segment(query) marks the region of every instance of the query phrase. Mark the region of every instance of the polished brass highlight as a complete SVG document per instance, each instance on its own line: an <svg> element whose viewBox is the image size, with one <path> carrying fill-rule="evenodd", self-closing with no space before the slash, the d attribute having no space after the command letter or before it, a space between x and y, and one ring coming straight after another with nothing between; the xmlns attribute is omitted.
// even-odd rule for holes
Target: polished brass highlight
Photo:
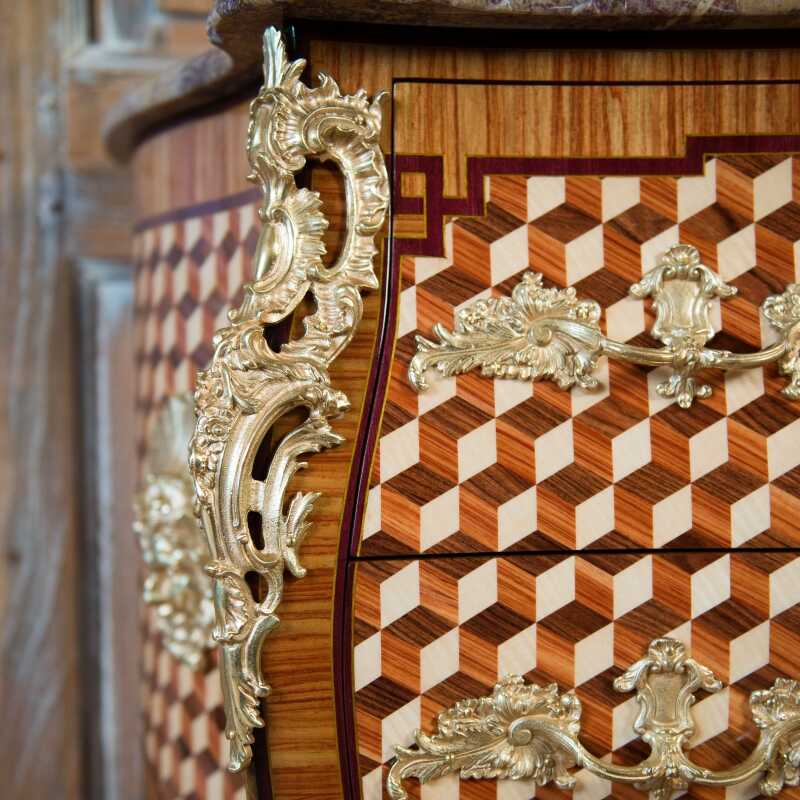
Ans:
<svg viewBox="0 0 800 800"><path fill-rule="evenodd" d="M695 397L705 398L711 394L711 387L698 381L695 373L707 368L738 370L754 368L777 361L781 374L789 376L790 383L782 390L789 398L800 399L800 284L789 284L783 294L766 298L761 310L779 335L778 342L758 352L741 354L705 347L714 334L710 316L712 300L731 297L738 291L701 263L697 248L680 244L668 249L656 266L630 287L630 294L638 298L651 297L657 317L650 334L664 345L657 349L630 345L604 337L599 326L601 307L593 300L578 300L573 288L561 290L543 287L541 274L527 272L509 297L482 299L458 312L455 328L451 333L441 324L433 325L438 342L417 335L417 351L409 367L409 380L419 392L427 388L425 372L432 367L448 376L479 368L485 376L527 380L550 379L566 390L576 384L591 390L599 384L591 374L602 355L642 365L672 368L672 375L656 387L659 395L675 399L682 408L690 407Z"/></svg>
<svg viewBox="0 0 800 800"><path fill-rule="evenodd" d="M363 90L344 97L333 78L322 73L319 86L311 89L300 81L305 61L287 62L280 34L272 27L264 33L265 85L251 105L247 147L252 180L262 186L264 201L259 213L264 225L257 246L255 280L246 286L242 305L229 313L230 324L214 336L215 353L208 369L199 374L195 399L197 423L189 457L200 514L210 549L217 622L214 635L219 644L227 736L231 743L230 770L242 770L252 759L253 728L264 725L259 702L270 690L261 673L261 648L266 635L277 625L286 568L297 578L306 574L297 557L318 492L285 494L293 474L306 465L300 457L342 443L329 422L349 408L346 396L331 386L328 367L351 340L362 315L361 289L375 289L378 284L371 264L376 253L375 237L384 224L389 198L388 180L379 143L381 124L380 95L370 102ZM340 167L345 182L348 232L340 256L332 267L323 266L323 234L327 226L318 193L297 186L294 177L310 156L332 160ZM279 417L300 406L308 410L307 420L278 441L265 481L253 478L253 465L260 446ZM265 326L284 320L310 292L316 311L304 318L304 334L273 351L263 335ZM257 601L246 579L247 573L261 577L266 597ZM248 521L255 518L261 535L254 539Z"/></svg>
<svg viewBox="0 0 800 800"><path fill-rule="evenodd" d="M207 547L193 510L194 494L186 460L195 420L191 393L170 397L156 419L145 458L145 475L142 487L134 498L134 530L139 539L145 567L144 601L155 609L155 624L168 651L192 669L200 669L205 663L207 650L213 646L214 611L211 580L204 569L207 558Z"/></svg>
<svg viewBox="0 0 800 800"><path fill-rule="evenodd" d="M564 789L573 788L577 779L568 771L573 767L583 768L609 781L632 784L655 800L668 800L676 792L684 792L692 783L715 787L735 786L764 773L759 785L762 795L776 796L785 785L796 786L800 780L800 683L779 677L770 689L752 692L750 702L753 721L760 730L760 739L751 754L739 765L719 772L695 765L684 751L695 729L691 711L698 689L716 693L723 687L710 670L688 657L683 643L665 637L651 642L646 656L613 682L617 692L635 691L640 710L633 728L651 748L650 755L637 766L620 766L601 759L588 752L579 741L581 702L571 690L560 694L555 683L544 687L525 683L521 676L508 676L496 684L492 696L463 700L438 715L438 731L431 737L416 730L414 747L395 747L396 758L387 778L388 795L394 800L407 800L403 780L414 776L424 783L456 771L462 779L531 779L539 787L551 782Z"/></svg>

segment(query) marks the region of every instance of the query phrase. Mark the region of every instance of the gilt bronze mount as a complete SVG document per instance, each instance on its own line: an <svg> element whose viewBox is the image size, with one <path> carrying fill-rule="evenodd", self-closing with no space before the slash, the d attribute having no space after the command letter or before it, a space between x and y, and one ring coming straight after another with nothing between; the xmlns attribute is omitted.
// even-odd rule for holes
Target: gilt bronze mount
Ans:
<svg viewBox="0 0 800 800"><path fill-rule="evenodd" d="M638 299L651 298L657 318L649 333L663 345L659 348L634 346L605 337L600 328L601 307L595 301L578 299L574 289L544 288L541 274L526 272L509 297L482 299L459 311L452 332L439 323L433 326L438 342L417 335L417 351L409 366L409 380L418 391L427 388L425 373L431 367L448 376L479 368L485 376L526 380L550 379L565 390L576 384L589 390L598 387L598 381L592 374L600 355L642 365L671 368L672 374L656 387L661 397L674 398L682 408L690 407L695 397L707 398L712 388L698 380L697 373L705 369L746 370L774 362L789 381L782 393L793 399L800 399L800 284L790 284L782 294L768 297L760 308L779 336L774 344L756 352L742 354L706 347L715 333L710 317L712 300L732 297L737 291L702 263L697 248L682 244L671 247L653 268L628 290Z"/></svg>
<svg viewBox="0 0 800 800"><path fill-rule="evenodd" d="M155 610L155 625L168 652L195 671L205 666L207 652L214 644L212 633L214 614L211 580L204 569L207 558L205 539L194 514L194 493L186 462L188 448L194 426L194 414L191 394L169 397L156 418L144 462L144 480L134 499L134 531L139 539L145 570L143 590L144 602Z"/></svg>
<svg viewBox="0 0 800 800"><path fill-rule="evenodd" d="M395 747L396 757L387 778L387 791L392 800L408 800L403 780L416 776L423 784L450 773L458 773L461 779L529 779L539 787L552 782L562 789L573 789L577 779L568 770L581 767L608 781L630 784L649 793L652 800L667 800L693 783L714 787L736 786L763 774L758 787L764 796L776 796L785 785L796 786L800 780L800 686L797 681L779 678L770 689L752 692L749 700L753 721L760 731L758 743L743 763L719 772L696 765L685 752L695 728L691 713L696 691L718 692L723 686L710 670L689 657L682 642L664 637L651 642L647 655L614 681L614 688L621 692L635 691L640 710L633 728L650 747L650 755L637 766L622 766L597 758L579 743L581 703L573 691L560 693L555 683L544 687L527 683L518 675L507 676L497 683L491 696L465 699L439 714L437 731L432 737L416 730L414 747Z"/></svg>
<svg viewBox="0 0 800 800"><path fill-rule="evenodd" d="M252 759L253 729L264 725L261 703L270 690L261 670L261 647L277 624L286 570L298 579L305 575L298 552L311 524L309 518L319 492L295 492L289 498L289 484L296 472L306 466L303 456L342 444L343 440L330 423L350 407L346 395L332 386L329 367L351 340L362 317L361 290L379 286L373 267L375 238L383 226L389 202L389 184L379 141L381 126L380 95L370 101L363 90L344 96L331 76L321 74L318 87L309 87L300 80L306 61L288 62L280 33L271 27L263 33L265 84L251 105L247 147L252 181L261 186L264 199L258 214L264 224L255 252L255 280L245 286L241 307L229 312L229 325L214 334L214 357L207 369L198 374L195 401L197 420L190 450L190 465L200 518L208 540L216 617L214 636L220 650L220 667L232 772L246 768ZM347 235L338 258L332 266L324 265L326 220L319 193L298 186L295 177L310 157L331 160L341 170L346 195ZM265 327L287 318L309 294L316 310L303 317L304 333L275 350L266 342ZM306 410L306 420L276 441L265 479L255 477L252 469L262 443L273 436L274 423L294 409ZM255 576L264 587L264 596L255 596L247 579ZM257 518L258 535L251 529L251 520Z"/></svg>

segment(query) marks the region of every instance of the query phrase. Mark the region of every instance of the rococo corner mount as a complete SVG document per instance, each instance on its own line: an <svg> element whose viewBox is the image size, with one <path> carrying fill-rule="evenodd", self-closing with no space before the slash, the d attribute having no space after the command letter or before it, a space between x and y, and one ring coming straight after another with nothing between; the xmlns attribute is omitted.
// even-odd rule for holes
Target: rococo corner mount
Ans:
<svg viewBox="0 0 800 800"><path fill-rule="evenodd" d="M482 299L459 311L453 332L438 323L434 327L438 342L417 336L417 351L409 367L409 380L418 391L427 388L425 373L431 367L448 376L478 368L486 376L525 380L550 379L566 390L576 384L589 390L599 385L592 373L601 355L638 364L672 369L671 375L656 387L660 395L675 399L680 406L687 409L696 397L709 397L712 387L699 381L696 374L703 369L745 370L777 361L780 372L790 379L783 392L792 399L800 399L800 284L790 284L782 294L768 297L760 308L779 336L774 344L754 353L739 354L705 346L715 333L710 317L712 301L735 296L737 289L723 282L719 275L701 263L699 252L692 246L680 244L668 249L655 267L629 288L630 294L638 299L651 298L657 317L650 334L663 344L660 348L639 347L616 341L602 335L599 323L602 308L595 301L578 299L574 289L544 288L541 274L527 272L509 297Z"/></svg>
<svg viewBox="0 0 800 800"><path fill-rule="evenodd" d="M261 648L266 637L277 624L286 569L297 578L305 576L298 552L310 525L308 518L319 493L299 491L287 498L288 482L305 465L302 456L336 446L344 440L330 424L348 408L348 397L332 386L329 367L351 340L362 316L361 290L378 287L372 263L377 251L374 239L383 226L389 202L389 185L379 141L381 126L380 96L370 101L364 91L344 96L333 78L323 74L313 89L300 80L305 61L288 62L279 32L271 27L264 32L265 84L251 105L247 148L252 180L263 188L263 203L258 213L264 224L255 252L255 280L245 286L242 305L229 313L230 324L215 334L212 364L198 375L195 402L197 422L190 450L190 466L201 520L212 552L208 571L212 578L217 625L213 633L220 650L220 667L232 772L246 768L252 759L253 729L264 725L260 701L271 691L261 671ZM335 265L325 266L323 235L328 225L318 193L298 186L295 177L310 157L333 160L341 170L346 190L348 234ZM277 442L265 480L254 478L253 465L260 447L277 420L298 407L307 409L307 419ZM274 351L265 340L264 329L290 316L307 294L312 294L316 310L303 318L304 334ZM256 575L265 587L265 597L255 597L246 577ZM249 527L252 518L258 519L258 535Z"/></svg>

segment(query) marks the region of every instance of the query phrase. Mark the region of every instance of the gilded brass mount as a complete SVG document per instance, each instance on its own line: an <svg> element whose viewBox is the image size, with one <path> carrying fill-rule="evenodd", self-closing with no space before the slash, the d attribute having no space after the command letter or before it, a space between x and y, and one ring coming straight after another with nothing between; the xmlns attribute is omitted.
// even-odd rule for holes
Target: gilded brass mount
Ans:
<svg viewBox="0 0 800 800"><path fill-rule="evenodd" d="M318 87L309 87L300 80L305 61L288 62L280 33L271 27L264 32L264 86L251 105L247 147L252 180L263 188L263 202L258 214L264 224L255 252L255 281L246 285L241 307L229 312L230 324L214 334L214 356L208 368L198 374L195 401L197 420L190 450L190 465L199 513L212 557L207 569L213 580L216 626L213 633L220 650L220 667L232 772L246 768L252 759L253 729L265 725L260 704L270 691L261 670L261 648L268 634L277 626L286 570L298 579L306 575L299 559L300 547L311 526L309 518L319 492L287 493L291 478L306 465L303 456L339 445L343 440L330 423L349 408L347 397L332 386L329 367L353 338L362 314L361 290L379 286L373 267L375 238L383 226L389 201L388 180L379 141L381 126L380 95L370 101L363 90L344 96L333 78L322 73ZM318 192L298 187L294 177L310 157L332 160L343 173L348 232L336 264L325 266L323 236L328 224ZM278 440L265 479L255 478L252 469L260 447L278 419L297 408L307 410L307 420ZM304 334L273 350L263 336L265 327L289 316L309 293L316 310L303 318ZM266 596L255 598L246 578L251 573L260 577ZM248 520L258 518L261 536L252 536Z"/></svg>
<svg viewBox="0 0 800 800"><path fill-rule="evenodd" d="M727 770L715 771L694 764L685 752L695 728L691 713L696 691L718 692L723 686L710 670L689 657L683 644L669 637L651 641L647 655L614 681L614 689L623 692L635 691L640 710L633 728L652 749L648 757L637 766L620 766L594 756L579 743L581 703L573 691L560 693L555 683L544 687L526 683L521 676L508 676L497 683L491 696L464 700L439 714L437 731L432 737L416 730L414 747L395 747L396 758L387 778L387 791L392 800L408 800L403 780L416 776L423 784L455 771L463 779L529 779L539 786L553 782L562 789L573 789L577 780L568 770L581 767L609 781L630 784L649 793L652 800L667 800L693 783L714 787L735 786L763 774L758 787L764 796L776 796L785 785L796 786L800 780L800 686L796 681L778 678L770 689L752 692L750 699L751 714L761 733L756 747L743 762Z"/></svg>
<svg viewBox="0 0 800 800"><path fill-rule="evenodd" d="M155 610L154 623L168 651L192 669L201 669L206 663L207 652L214 644L212 634L214 611L211 580L204 569L207 558L207 549L202 531L198 527L193 508L194 492L186 467L186 453L195 423L191 393L183 393L169 398L156 418L144 462L144 481L134 498L134 531L139 539L145 569L143 595L145 603Z"/></svg>
<svg viewBox="0 0 800 800"><path fill-rule="evenodd" d="M696 248L680 244L668 249L655 267L629 288L634 298L651 298L657 317L650 334L664 345L659 348L633 346L604 337L599 326L601 307L593 300L578 300L574 289L543 288L541 274L527 272L509 297L482 299L459 311L453 332L438 323L434 327L438 342L417 336L417 351L409 367L409 380L420 391L426 388L425 372L432 367L449 376L478 368L486 376L527 380L550 379L566 390L576 384L587 389L597 388L598 380L591 375L601 355L643 365L672 368L672 375L656 387L659 395L675 399L682 408L690 407L695 397L705 398L711 394L711 387L697 380L697 373L704 369L745 370L777 361L780 372L790 378L783 392L792 399L800 399L800 284L789 284L783 294L767 297L760 309L779 335L776 343L755 353L738 354L705 346L715 333L710 317L712 300L732 297L737 291L702 263Z"/></svg>

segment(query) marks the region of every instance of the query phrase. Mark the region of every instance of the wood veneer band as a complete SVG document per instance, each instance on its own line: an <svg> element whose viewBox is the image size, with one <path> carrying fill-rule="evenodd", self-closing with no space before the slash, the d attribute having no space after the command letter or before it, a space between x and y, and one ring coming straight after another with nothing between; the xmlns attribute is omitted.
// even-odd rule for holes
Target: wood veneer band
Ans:
<svg viewBox="0 0 800 800"><path fill-rule="evenodd" d="M440 257L444 252L444 221L446 216L479 216L483 214L483 178L489 175L532 175L543 176L702 175L706 157L717 154L790 153L800 151L800 136L732 135L719 137L703 136L686 136L686 153L683 157L578 158L467 157L467 197L446 197L443 191L444 173L442 156L416 155L394 157L393 184L393 214L426 214L426 238L392 240L394 260L404 255ZM425 174L425 198L402 196L401 176L408 172Z"/></svg>
<svg viewBox="0 0 800 800"><path fill-rule="evenodd" d="M237 208L256 202L261 198L261 191L256 188L251 188L237 193L174 209L142 219L133 225L133 233L138 234L150 229L173 223Z"/></svg>

